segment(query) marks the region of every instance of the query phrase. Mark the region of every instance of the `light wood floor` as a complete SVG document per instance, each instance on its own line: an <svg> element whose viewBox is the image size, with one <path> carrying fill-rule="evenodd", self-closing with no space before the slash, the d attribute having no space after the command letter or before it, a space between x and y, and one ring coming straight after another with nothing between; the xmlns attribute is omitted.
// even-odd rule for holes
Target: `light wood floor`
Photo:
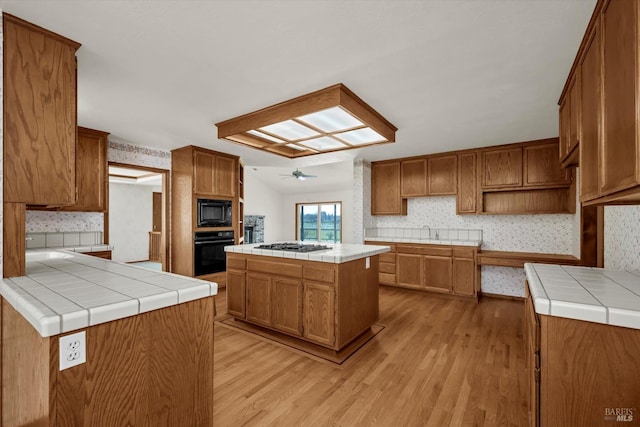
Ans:
<svg viewBox="0 0 640 427"><path fill-rule="evenodd" d="M216 426L526 426L526 382L522 332L523 302L485 298L478 304L447 299L414 291L380 287L380 322L386 328L341 366L314 360L257 338L215 324L214 421ZM218 316L225 312L225 294L223 289L217 298Z"/></svg>

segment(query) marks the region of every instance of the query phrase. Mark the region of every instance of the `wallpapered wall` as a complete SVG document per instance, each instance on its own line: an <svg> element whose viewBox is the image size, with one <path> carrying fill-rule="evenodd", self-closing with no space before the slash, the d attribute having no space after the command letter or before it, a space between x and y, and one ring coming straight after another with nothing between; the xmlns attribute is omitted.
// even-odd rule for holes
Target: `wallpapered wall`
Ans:
<svg viewBox="0 0 640 427"><path fill-rule="evenodd" d="M605 209L605 267L615 269L624 269L640 271L640 206L607 206Z"/></svg>
<svg viewBox="0 0 640 427"><path fill-rule="evenodd" d="M102 213L82 212L55 212L27 211L26 222L26 232L62 231L102 231L104 222ZM113 162L171 170L171 155L170 151L130 144L110 136L108 151L108 161Z"/></svg>

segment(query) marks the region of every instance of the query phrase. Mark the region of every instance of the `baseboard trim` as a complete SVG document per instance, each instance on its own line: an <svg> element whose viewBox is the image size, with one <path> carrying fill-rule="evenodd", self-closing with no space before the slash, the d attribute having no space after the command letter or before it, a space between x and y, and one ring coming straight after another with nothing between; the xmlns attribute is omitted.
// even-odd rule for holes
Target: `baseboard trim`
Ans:
<svg viewBox="0 0 640 427"><path fill-rule="evenodd" d="M525 298L523 297L508 295L490 293L482 292L480 296L490 298L503 299L517 301L524 302Z"/></svg>

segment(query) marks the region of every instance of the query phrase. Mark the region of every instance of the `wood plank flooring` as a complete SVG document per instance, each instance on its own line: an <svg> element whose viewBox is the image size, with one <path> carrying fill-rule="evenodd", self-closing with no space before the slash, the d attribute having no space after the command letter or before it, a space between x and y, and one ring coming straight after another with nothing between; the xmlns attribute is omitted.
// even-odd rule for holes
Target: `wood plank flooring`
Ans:
<svg viewBox="0 0 640 427"><path fill-rule="evenodd" d="M340 366L312 359L246 334L215 324L214 409L214 426L516 426L525 426L527 419L526 396L527 386L522 331L524 306L520 301L484 298L477 304L449 299L404 289L380 287L380 322L386 329ZM216 297L218 316L225 314L225 290Z"/></svg>

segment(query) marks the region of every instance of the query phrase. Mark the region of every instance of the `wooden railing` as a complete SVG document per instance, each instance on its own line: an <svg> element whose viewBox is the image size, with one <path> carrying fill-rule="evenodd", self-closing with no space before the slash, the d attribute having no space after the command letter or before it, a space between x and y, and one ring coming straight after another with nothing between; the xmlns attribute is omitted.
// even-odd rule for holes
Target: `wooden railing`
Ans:
<svg viewBox="0 0 640 427"><path fill-rule="evenodd" d="M149 234L149 261L162 262L161 255L161 232L157 232L151 231Z"/></svg>

